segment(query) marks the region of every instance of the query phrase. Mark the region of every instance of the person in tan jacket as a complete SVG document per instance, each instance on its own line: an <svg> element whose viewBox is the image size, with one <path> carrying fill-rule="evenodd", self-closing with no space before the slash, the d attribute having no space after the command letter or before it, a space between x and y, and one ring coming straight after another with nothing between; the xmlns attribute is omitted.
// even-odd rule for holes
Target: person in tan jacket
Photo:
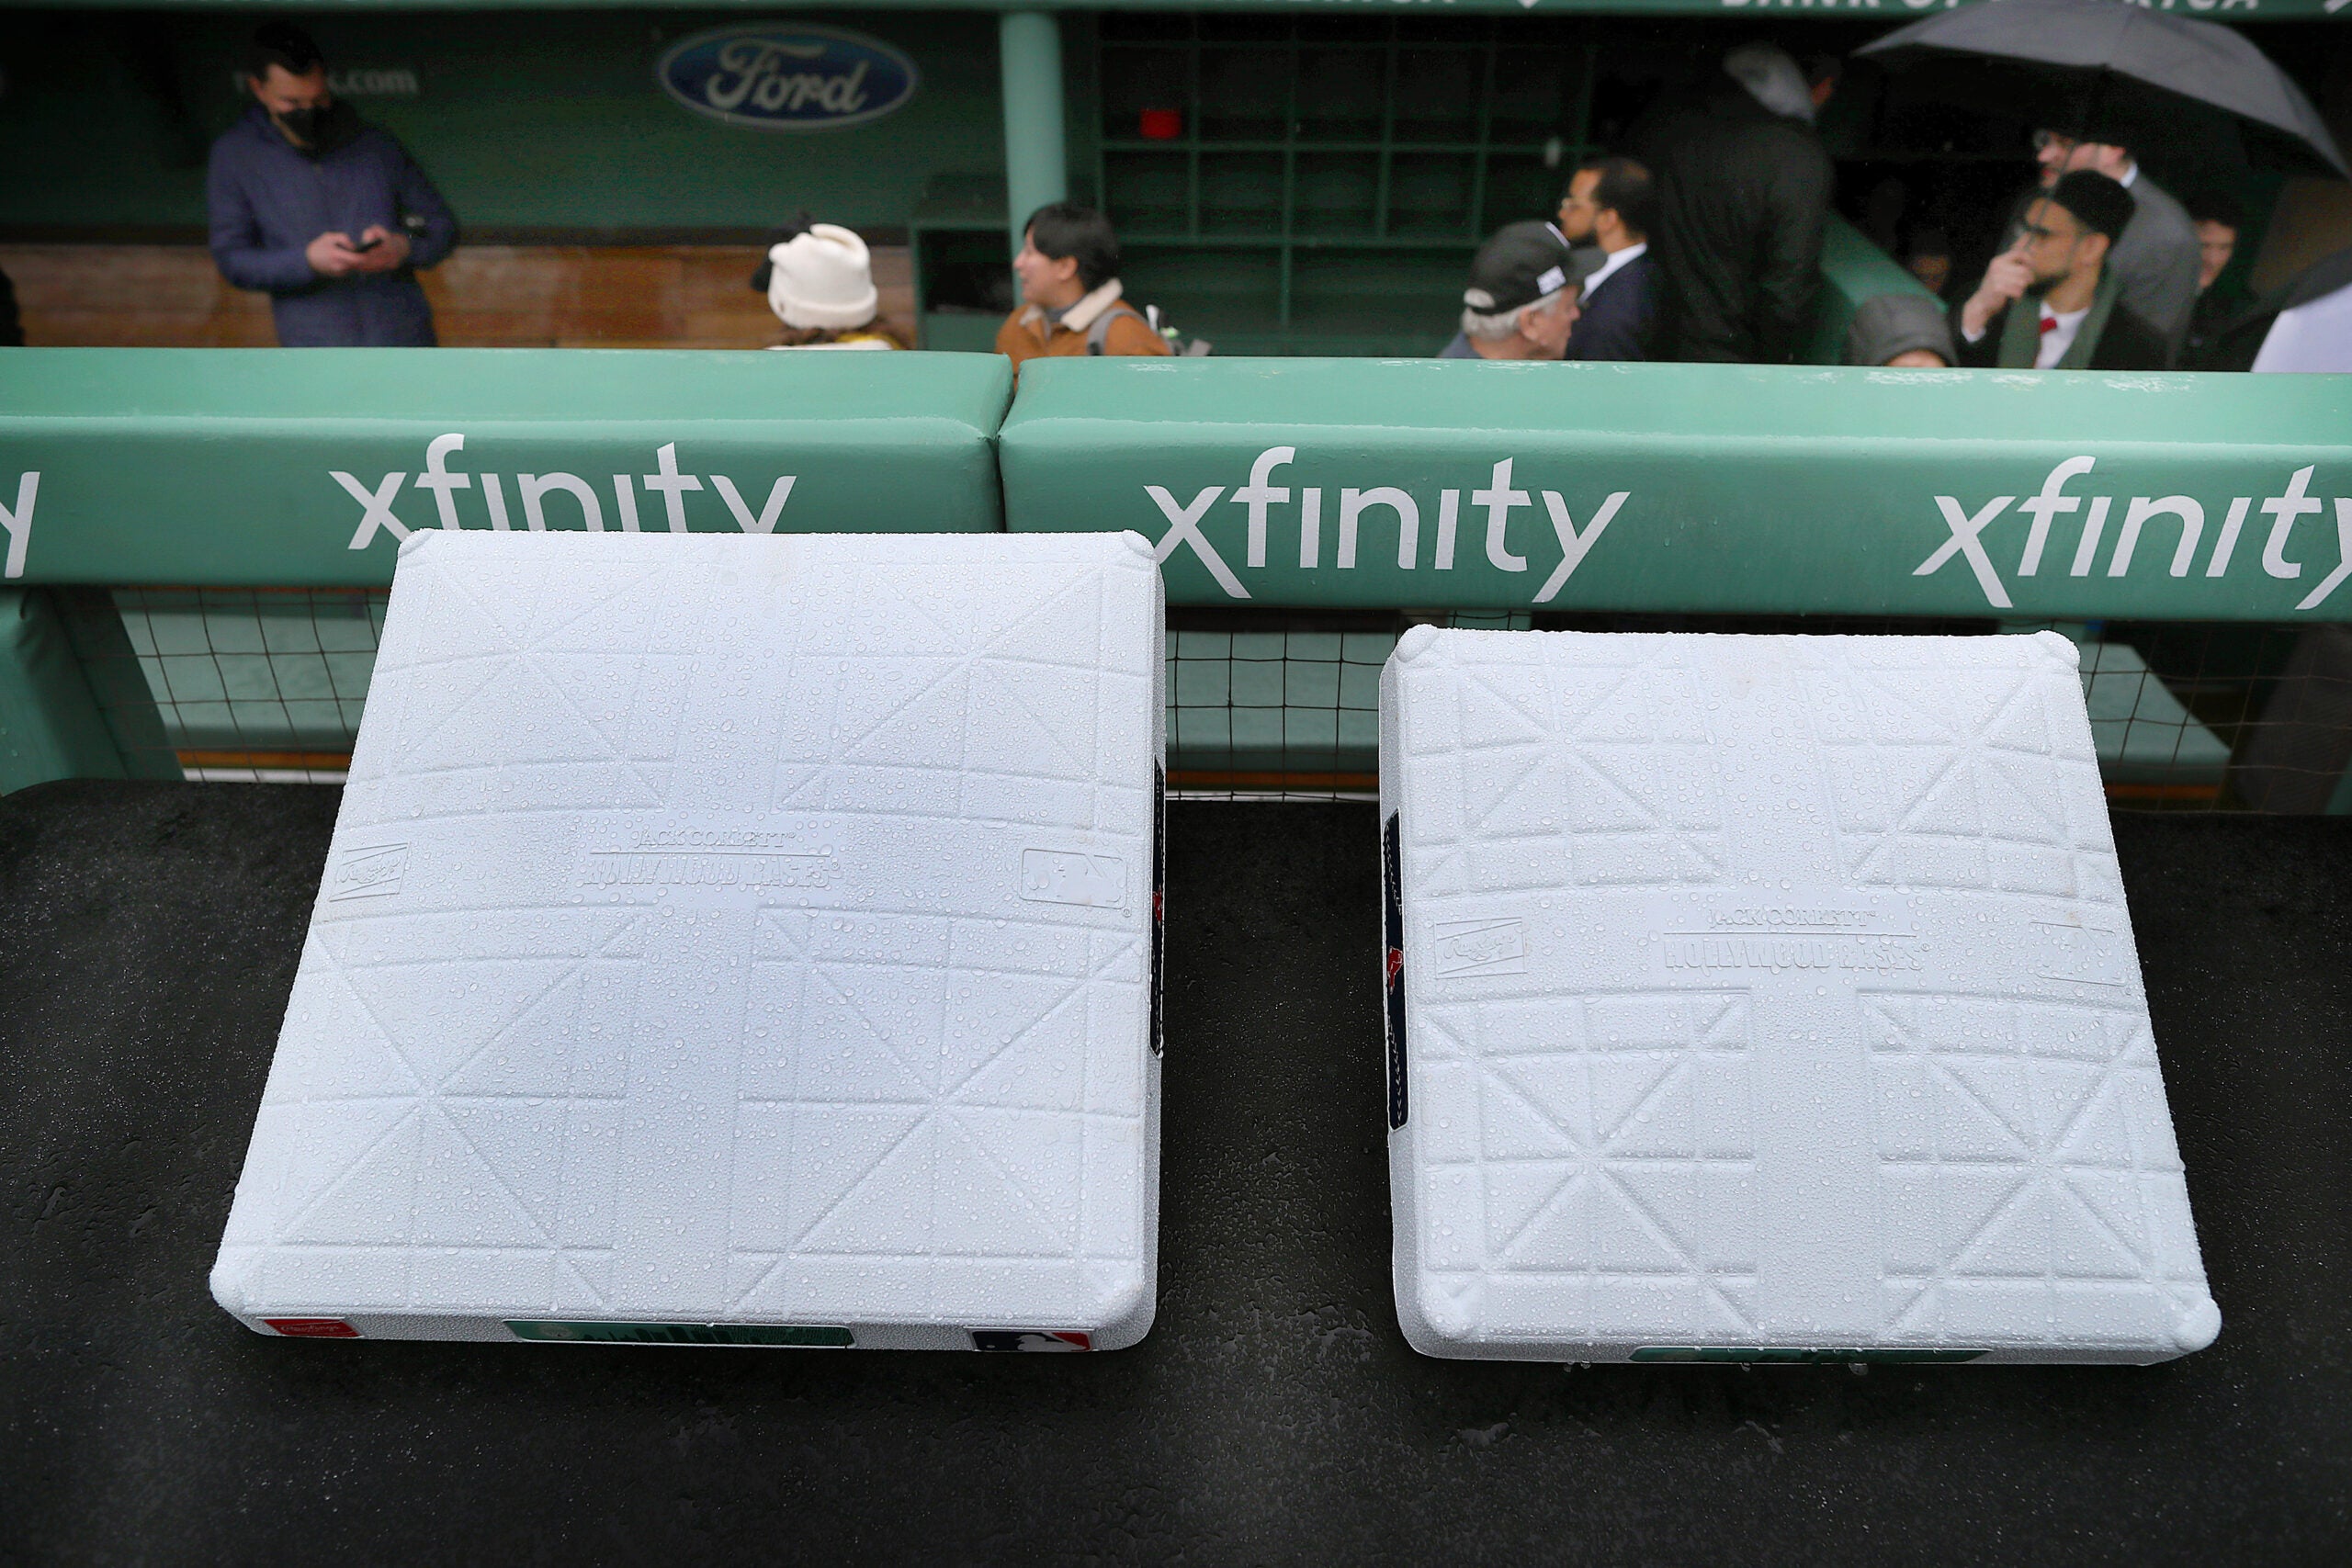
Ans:
<svg viewBox="0 0 2352 1568"><path fill-rule="evenodd" d="M1021 283L1023 302L999 329L995 349L1012 359L1015 368L1033 357L1093 355L1168 355L1172 349L1140 312L1121 299L1118 243L1107 219L1083 205L1065 202L1043 206L1030 218L1014 267Z"/></svg>

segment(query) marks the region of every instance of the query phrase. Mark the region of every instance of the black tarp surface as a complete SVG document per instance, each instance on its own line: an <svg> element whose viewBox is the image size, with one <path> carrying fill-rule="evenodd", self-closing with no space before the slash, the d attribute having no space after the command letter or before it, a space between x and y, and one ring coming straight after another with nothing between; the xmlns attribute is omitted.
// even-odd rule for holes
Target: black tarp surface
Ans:
<svg viewBox="0 0 2352 1568"><path fill-rule="evenodd" d="M251 1335L215 1308L205 1285L294 968L337 799L331 789L69 783L0 799L0 1561L185 1563L1140 1560L1201 1562L2345 1562L2352 1542L2352 822L2127 817L2116 824L2159 1043L2223 1334L2211 1350L2158 1368L1589 1368L1427 1360L1405 1347L1390 1304L1372 808L1180 803L1171 812L1161 1292L1156 1330L1118 1355L1041 1357L276 1341Z"/></svg>

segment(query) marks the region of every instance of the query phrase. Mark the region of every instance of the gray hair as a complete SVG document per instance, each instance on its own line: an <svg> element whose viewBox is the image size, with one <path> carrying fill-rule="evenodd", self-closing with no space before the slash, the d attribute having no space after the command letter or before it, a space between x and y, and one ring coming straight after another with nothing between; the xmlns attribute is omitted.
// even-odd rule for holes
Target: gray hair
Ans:
<svg viewBox="0 0 2352 1568"><path fill-rule="evenodd" d="M1465 308L1461 315L1461 330L1468 337L1492 342L1505 340L1519 333L1523 317L1532 312L1544 312L1566 292L1563 288L1510 310L1489 313Z"/></svg>
<svg viewBox="0 0 2352 1568"><path fill-rule="evenodd" d="M1722 68L1743 86L1758 103L1774 115L1813 122L1816 111L1806 78L1792 58L1775 45L1757 40L1738 47L1725 56Z"/></svg>

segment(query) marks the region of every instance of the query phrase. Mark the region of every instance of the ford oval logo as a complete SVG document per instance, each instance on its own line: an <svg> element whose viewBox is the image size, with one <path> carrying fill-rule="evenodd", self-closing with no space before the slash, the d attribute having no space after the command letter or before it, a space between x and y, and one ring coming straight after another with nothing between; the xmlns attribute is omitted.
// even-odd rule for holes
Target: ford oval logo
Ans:
<svg viewBox="0 0 2352 1568"><path fill-rule="evenodd" d="M826 130L858 125L878 118L906 103L915 91L919 74L910 58L875 39L832 28L782 23L718 28L695 35L670 48L659 60L656 74L664 90L686 107L737 126L788 130Z"/></svg>

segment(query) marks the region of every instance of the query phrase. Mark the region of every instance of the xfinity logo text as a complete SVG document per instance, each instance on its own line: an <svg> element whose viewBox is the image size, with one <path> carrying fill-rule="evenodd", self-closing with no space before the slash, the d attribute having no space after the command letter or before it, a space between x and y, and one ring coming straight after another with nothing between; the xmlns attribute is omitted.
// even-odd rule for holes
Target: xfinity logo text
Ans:
<svg viewBox="0 0 2352 1568"><path fill-rule="evenodd" d="M2092 575L2106 547L2106 576L2123 579L2140 557L2143 533L2150 535L2152 549L2173 546L2165 568L2174 579L2190 576L2205 537L2207 512L2200 501L2184 494L2129 499L2109 546L2108 529L2118 497L2066 493L2069 483L2094 471L2094 457L2067 457L2051 469L2035 496L1995 496L1973 511L1952 495L1934 497L1949 536L1914 571L1915 576L1931 575L1957 558L1972 571L1991 607L2011 609L2012 599L1984 539L1988 526L2011 509L2030 518L2013 575L2033 578L2062 558L2049 555L2055 518L2080 514L2064 571L2076 579ZM2293 533L2301 518L2325 511L2323 502L2308 493L2315 465L2294 469L2274 495L2260 499L2259 511L2267 520L2259 558L2261 570L2272 578L2292 581L2305 576L2305 562L2290 555L2298 548ZM2333 499L2338 561L2294 607L2301 612L2319 607L2352 573L2352 497ZM2240 539L2257 497L2233 497L2205 557L2204 577L2224 578L2237 556Z"/></svg>
<svg viewBox="0 0 2352 1568"><path fill-rule="evenodd" d="M1617 491L1599 501L1580 531L1564 492L1515 488L1513 457L1494 461L1485 486L1466 486L1470 509L1484 512L1483 545L1487 561L1497 570L1518 574L1531 570L1529 557L1512 549L1513 512L1534 509L1538 494L1562 554L1532 602L1546 604L1561 590L1629 497L1630 491ZM1415 495L1398 487L1339 488L1331 565L1341 571L1356 568L1361 538L1369 525L1393 533L1398 570L1421 570L1422 508ZM1180 546L1188 547L1229 598L1251 597L1235 571L1203 530L1227 487L1205 487L1183 502L1159 484L1143 488L1170 525L1154 552L1164 562ZM1293 504L1293 487L1272 482L1277 470L1295 463L1296 448L1278 446L1261 451L1250 466L1248 483L1233 489L1226 504L1241 507L1244 516L1244 565L1250 570L1266 567L1273 508ZM1295 533L1298 568L1312 570L1323 566L1324 489L1297 489ZM1464 487L1438 491L1429 570L1454 570Z"/></svg>
<svg viewBox="0 0 2352 1568"><path fill-rule="evenodd" d="M465 435L452 432L431 439L413 488L432 492L437 526L448 531L463 527L457 494L479 486L489 528L501 532L514 528L503 477L495 473L454 471L447 464L465 447ZM620 532L640 532L638 484L661 502L661 519L671 533L688 533L685 496L706 489L706 479L678 469L676 443L662 444L653 455L655 473L609 475L614 522ZM512 475L523 526L539 532L549 526L551 502L563 497L555 520L567 523L575 514L587 532L605 532L606 516L599 489L580 475L560 472ZM349 472L334 471L328 476L363 509L348 548L365 549L380 530L395 542L406 539L413 529L392 511L409 472L386 473L371 487ZM772 534L795 486L795 475L776 477L756 513L729 476L713 474L706 478L741 532ZM12 544L11 573L22 548ZM22 507L29 516L30 495L26 491Z"/></svg>

